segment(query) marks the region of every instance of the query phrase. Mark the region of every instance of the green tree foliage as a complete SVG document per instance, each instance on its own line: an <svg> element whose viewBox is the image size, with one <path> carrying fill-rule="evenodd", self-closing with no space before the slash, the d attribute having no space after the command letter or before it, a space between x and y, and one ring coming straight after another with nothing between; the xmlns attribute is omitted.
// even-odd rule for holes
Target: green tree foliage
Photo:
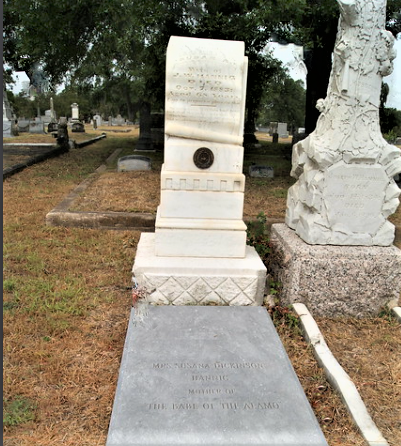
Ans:
<svg viewBox="0 0 401 446"><path fill-rule="evenodd" d="M389 85L383 82L382 85L380 99L380 105L379 112L381 128L382 133L386 135L393 135L389 139L394 139L401 134L401 111L393 108L386 108L385 106L389 92Z"/></svg>
<svg viewBox="0 0 401 446"><path fill-rule="evenodd" d="M339 10L337 2L333 0L305 0L296 3L298 7L303 3L302 12L297 14L293 14L292 26L283 26L277 30L277 38L281 43L290 42L304 46L305 61L308 71L307 75L305 121L306 132L311 133L315 128L319 113L316 107L317 100L326 96L331 69L331 58L336 36L339 16ZM395 35L401 30L401 0L387 0L387 7L386 27Z"/></svg>
<svg viewBox="0 0 401 446"><path fill-rule="evenodd" d="M268 40L272 29L277 26L282 16L279 2L271 2L270 9L258 0L221 0L217 1L183 0L138 0L134 2L127 0L69 1L61 0L56 3L45 0L4 0L4 58L17 70L23 70L32 77L32 67L39 62L54 86L67 76L67 82L91 85L105 110L111 96L115 96L111 90L113 84L125 101L119 106L132 116L142 101L152 103L155 109L163 108L164 101L165 48L171 35L180 35L239 40L245 41L250 63L250 85L248 97L249 116L254 116L253 109L256 105L267 76L272 75L279 69L279 64L266 56L262 57L259 53Z"/></svg>
<svg viewBox="0 0 401 446"><path fill-rule="evenodd" d="M279 64L267 56L262 56L261 51L274 34L279 41L300 43L305 46L308 70L306 108L307 127L312 131L318 114L315 110L316 99L325 96L331 67L331 57L337 26L338 8L335 0L99 0L57 0L3 0L3 58L16 71L24 71L31 77L36 63L40 64L54 86L63 81L70 85L79 85L80 94L92 94L97 101L94 105L105 113L127 113L132 120L142 103L151 103L154 110L162 109L164 100L165 52L170 35L180 35L245 41L249 65L249 78L247 96L247 128L251 131L261 105L262 94L271 82L283 77ZM388 0L389 27L395 32L400 29L400 0Z"/></svg>
<svg viewBox="0 0 401 446"><path fill-rule="evenodd" d="M260 126L268 126L270 122L287 122L289 125L289 130L292 131L299 127L304 127L305 117L305 90L302 81L295 81L289 77L280 82L270 83L267 89L264 91L261 103L263 104L257 121Z"/></svg>

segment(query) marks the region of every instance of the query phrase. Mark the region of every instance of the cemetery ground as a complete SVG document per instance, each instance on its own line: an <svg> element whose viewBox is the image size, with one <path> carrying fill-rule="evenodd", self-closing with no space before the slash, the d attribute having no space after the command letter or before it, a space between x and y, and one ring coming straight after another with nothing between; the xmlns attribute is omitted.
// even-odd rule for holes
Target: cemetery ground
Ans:
<svg viewBox="0 0 401 446"><path fill-rule="evenodd" d="M117 149L122 149L120 156L133 152L137 133L108 132L106 138L96 143L29 167L3 181L3 254L4 392L3 401L4 445L9 446L41 445L105 445L132 298L131 291L131 271L140 232L129 230L116 231L45 226L45 216ZM332 352L356 385L374 421L391 446L401 445L401 347L400 324L384 309L379 317L363 319L343 318L337 319L317 318L317 322ZM341 400L328 383L301 334L297 317L291 310L278 305L269 309L279 334L330 446L361 446L365 443L352 422ZM155 213L159 198L159 171L162 161L162 154L145 154L153 157L153 171L115 173L115 163L108 164L106 172L95 174L92 183L74 205L79 210L147 212ZM288 148L267 144L245 156L244 173L252 163L274 165L276 179L246 178L244 220L251 219L263 211L269 219L282 220L284 216L286 191L293 181L289 176ZM70 138L84 140L102 133L103 128L84 134L70 134ZM49 135L35 135L30 142L52 142ZM390 220L401 227L401 208ZM23 135L9 142L27 141ZM396 245L401 249L401 242L397 238Z"/></svg>

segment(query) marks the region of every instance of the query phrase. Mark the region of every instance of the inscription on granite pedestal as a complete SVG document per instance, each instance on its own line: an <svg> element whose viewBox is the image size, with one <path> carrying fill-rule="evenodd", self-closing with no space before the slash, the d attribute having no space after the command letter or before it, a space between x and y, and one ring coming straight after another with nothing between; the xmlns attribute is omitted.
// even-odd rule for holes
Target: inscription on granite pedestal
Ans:
<svg viewBox="0 0 401 446"><path fill-rule="evenodd" d="M229 445L302 446L311 445L328 446L265 308L259 307L170 307L150 307L148 316L143 323L135 325L133 314L130 320L107 442L107 446L161 445Z"/></svg>

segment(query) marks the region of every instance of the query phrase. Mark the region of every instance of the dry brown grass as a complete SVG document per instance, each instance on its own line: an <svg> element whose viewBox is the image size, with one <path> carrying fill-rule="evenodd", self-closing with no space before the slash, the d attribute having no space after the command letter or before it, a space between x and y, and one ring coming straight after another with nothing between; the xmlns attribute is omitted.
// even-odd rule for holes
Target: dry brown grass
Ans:
<svg viewBox="0 0 401 446"><path fill-rule="evenodd" d="M138 212L155 213L160 201L160 171L136 171L132 172L107 172L100 175L95 180L74 203L71 210L82 211L117 212Z"/></svg>
<svg viewBox="0 0 401 446"><path fill-rule="evenodd" d="M400 326L398 322L384 318L374 318L365 320L345 319L339 319L333 320L325 318L318 318L317 322L332 352L350 376L361 395L374 421L386 439L394 446L401 445L401 350Z"/></svg>
<svg viewBox="0 0 401 446"><path fill-rule="evenodd" d="M6 405L20 395L35 404L32 421L5 427L4 444L8 446L105 445L131 302L131 268L140 234L135 231L106 231L45 226L45 215L91 172L103 162L116 147L115 139L123 135L117 134L84 149L76 150L26 169L3 182L4 278L4 336L3 340L4 362L4 401ZM400 365L401 349L398 325L387 318L363 320L329 320L321 317L318 322L333 352L358 386L374 420L392 446L400 445ZM300 334L276 310L276 326L330 446L362 446L364 442L351 421L339 398L329 385ZM149 181L156 184L158 173L151 172L151 176L135 187L141 192L133 191L131 173L125 175L126 193L134 193L131 200L150 192ZM272 208L282 209L283 197L277 206L257 192L258 184L249 182L248 193L254 189L252 200L258 200L258 207L268 215ZM109 171L104 177L111 196L115 196L113 175ZM279 183L273 196L282 194L285 184Z"/></svg>

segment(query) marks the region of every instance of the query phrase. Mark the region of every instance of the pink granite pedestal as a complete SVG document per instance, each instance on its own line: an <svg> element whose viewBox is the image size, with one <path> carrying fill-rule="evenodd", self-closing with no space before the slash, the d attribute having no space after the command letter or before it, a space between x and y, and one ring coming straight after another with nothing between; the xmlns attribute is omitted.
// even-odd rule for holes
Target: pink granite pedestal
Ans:
<svg viewBox="0 0 401 446"><path fill-rule="evenodd" d="M271 231L271 239L273 259L272 266L272 272L274 276L282 285L280 296L281 302L286 305L298 302L305 304L314 316L338 317L342 316L363 317L377 315L384 306L397 304L400 298L401 288L401 250L394 246L385 247L314 245L307 244L291 229L284 224L273 224Z"/></svg>

